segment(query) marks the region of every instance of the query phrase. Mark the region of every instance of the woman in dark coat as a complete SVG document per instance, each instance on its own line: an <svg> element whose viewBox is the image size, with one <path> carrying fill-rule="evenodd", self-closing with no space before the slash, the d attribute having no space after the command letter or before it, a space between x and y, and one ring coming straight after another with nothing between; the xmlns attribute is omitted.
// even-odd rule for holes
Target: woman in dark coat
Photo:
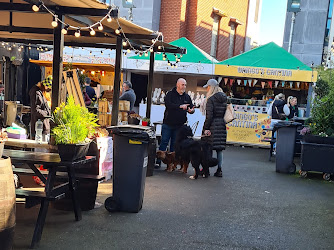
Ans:
<svg viewBox="0 0 334 250"><path fill-rule="evenodd" d="M204 124L202 133L206 137L202 137L203 140L205 140L211 144L213 148L217 152L218 164L217 172L213 175L217 177L222 177L223 154L222 150L225 150L226 144L226 125L224 119L224 117L227 105L227 96L219 86L218 82L214 79L210 79L204 87L207 89L207 93L206 98L201 108L202 113L205 113L206 118Z"/></svg>

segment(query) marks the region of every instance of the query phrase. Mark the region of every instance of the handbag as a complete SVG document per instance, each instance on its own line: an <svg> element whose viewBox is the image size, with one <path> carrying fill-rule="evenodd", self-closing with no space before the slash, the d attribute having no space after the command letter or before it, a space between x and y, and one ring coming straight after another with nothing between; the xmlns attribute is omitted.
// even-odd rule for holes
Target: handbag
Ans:
<svg viewBox="0 0 334 250"><path fill-rule="evenodd" d="M280 120L286 120L287 116L283 113L279 113L277 107L275 106L276 111Z"/></svg>
<svg viewBox="0 0 334 250"><path fill-rule="evenodd" d="M224 116L224 120L226 124L234 120L235 119L234 114L234 110L232 104L228 104L226 108L226 111Z"/></svg>

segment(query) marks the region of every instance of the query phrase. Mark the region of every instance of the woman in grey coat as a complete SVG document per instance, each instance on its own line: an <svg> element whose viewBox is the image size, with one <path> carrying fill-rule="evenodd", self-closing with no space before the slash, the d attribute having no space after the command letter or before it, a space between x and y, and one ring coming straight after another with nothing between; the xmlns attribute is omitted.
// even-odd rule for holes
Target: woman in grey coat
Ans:
<svg viewBox="0 0 334 250"><path fill-rule="evenodd" d="M218 82L214 79L210 79L204 87L207 91L206 99L205 100L201 107L201 111L205 114L206 118L204 124L202 134L205 136L201 138L205 140L211 144L213 148L217 153L218 163L218 167L216 173L213 175L217 177L222 177L223 154L222 150L225 150L226 144L226 125L224 119L224 117L227 105L227 96L219 86Z"/></svg>

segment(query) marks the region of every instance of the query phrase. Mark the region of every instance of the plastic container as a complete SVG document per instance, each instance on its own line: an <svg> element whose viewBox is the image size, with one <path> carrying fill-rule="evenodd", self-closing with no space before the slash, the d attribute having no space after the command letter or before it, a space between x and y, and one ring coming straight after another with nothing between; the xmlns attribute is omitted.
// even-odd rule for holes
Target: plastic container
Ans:
<svg viewBox="0 0 334 250"><path fill-rule="evenodd" d="M293 161L294 156L295 148L296 133L297 127L301 125L300 123L288 121L279 121L274 126L274 130L277 130L276 147L276 172L283 173L294 174L296 170L296 167Z"/></svg>
<svg viewBox="0 0 334 250"><path fill-rule="evenodd" d="M110 212L118 211L129 212L138 212L141 210L143 202L146 173L149 160L148 157L148 148L150 140L155 137L154 129L147 127L125 125L127 126L118 126L110 128L113 136L113 196L106 199L105 204L105 208Z"/></svg>
<svg viewBox="0 0 334 250"><path fill-rule="evenodd" d="M43 129L43 123L39 118L38 120L35 124L35 132L36 130L35 140L36 142L41 143L43 140L43 135L42 137Z"/></svg>

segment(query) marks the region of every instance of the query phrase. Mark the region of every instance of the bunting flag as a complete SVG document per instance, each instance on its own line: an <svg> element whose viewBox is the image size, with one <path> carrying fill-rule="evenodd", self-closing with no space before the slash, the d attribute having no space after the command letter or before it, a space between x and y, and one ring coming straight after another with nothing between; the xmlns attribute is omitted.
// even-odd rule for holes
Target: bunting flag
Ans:
<svg viewBox="0 0 334 250"><path fill-rule="evenodd" d="M275 81L275 88L277 88L279 83L279 81Z"/></svg>
<svg viewBox="0 0 334 250"><path fill-rule="evenodd" d="M297 88L300 88L300 82L297 82Z"/></svg>
<svg viewBox="0 0 334 250"><path fill-rule="evenodd" d="M225 86L227 84L228 80L228 78L224 78Z"/></svg>
<svg viewBox="0 0 334 250"><path fill-rule="evenodd" d="M286 81L282 81L282 86L284 89L285 82Z"/></svg>
<svg viewBox="0 0 334 250"><path fill-rule="evenodd" d="M294 87L293 86L293 82L290 82L290 88Z"/></svg>
<svg viewBox="0 0 334 250"><path fill-rule="evenodd" d="M241 79L237 80L238 85L239 85L241 84L241 80L239 80Z"/></svg>
<svg viewBox="0 0 334 250"><path fill-rule="evenodd" d="M248 82L250 87L252 87L252 79L249 79Z"/></svg>
<svg viewBox="0 0 334 250"><path fill-rule="evenodd" d="M230 86L234 85L233 84L234 79L230 79Z"/></svg>
<svg viewBox="0 0 334 250"><path fill-rule="evenodd" d="M258 80L255 79L253 82L253 88L255 86L258 81Z"/></svg>
<svg viewBox="0 0 334 250"><path fill-rule="evenodd" d="M247 84L247 80L244 80L244 86L248 85Z"/></svg>
<svg viewBox="0 0 334 250"><path fill-rule="evenodd" d="M261 82L262 89L264 89L265 85L265 82Z"/></svg>
<svg viewBox="0 0 334 250"><path fill-rule="evenodd" d="M271 89L272 87L272 81L268 81L268 84Z"/></svg>

